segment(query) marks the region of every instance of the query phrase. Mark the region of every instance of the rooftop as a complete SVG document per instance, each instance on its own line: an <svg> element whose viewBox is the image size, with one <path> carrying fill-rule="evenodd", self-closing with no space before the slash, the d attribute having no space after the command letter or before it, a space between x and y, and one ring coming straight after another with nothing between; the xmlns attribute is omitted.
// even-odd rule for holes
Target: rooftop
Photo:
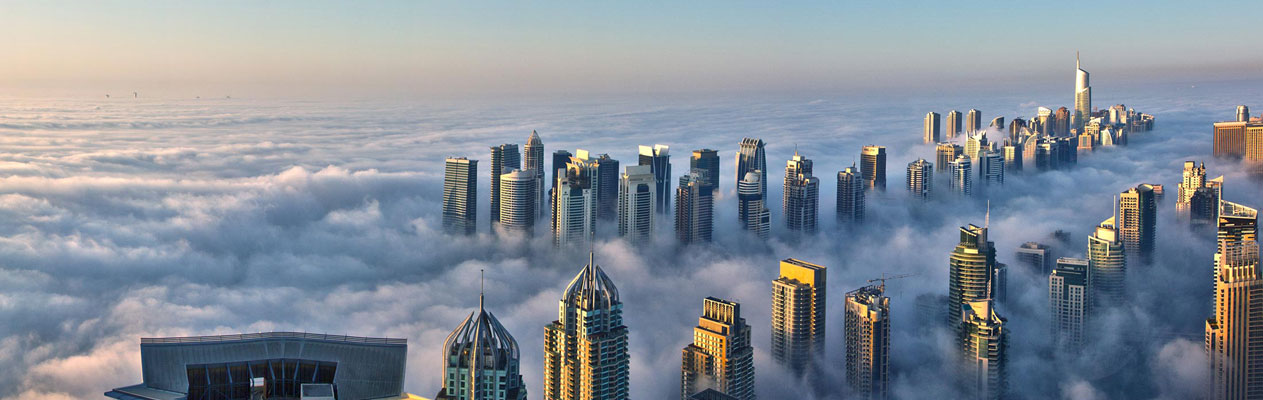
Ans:
<svg viewBox="0 0 1263 400"><path fill-rule="evenodd" d="M212 343L269 339L293 339L316 340L334 342L371 344L390 345L407 345L406 339L364 337L343 335L336 335L296 332L265 332L257 333L218 335L153 338L141 338L141 344L177 344L200 343Z"/></svg>

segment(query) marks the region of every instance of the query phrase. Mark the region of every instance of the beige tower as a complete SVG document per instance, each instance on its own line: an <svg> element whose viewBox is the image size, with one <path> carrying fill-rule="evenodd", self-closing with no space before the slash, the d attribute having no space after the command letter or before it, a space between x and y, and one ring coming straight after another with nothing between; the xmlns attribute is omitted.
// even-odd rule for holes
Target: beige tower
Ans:
<svg viewBox="0 0 1263 400"><path fill-rule="evenodd" d="M1259 246L1257 240L1257 210L1223 200L1218 220L1219 248L1215 256L1215 308L1213 316L1207 319L1205 325L1206 349L1211 359L1214 399L1246 399L1263 398L1263 361L1257 356L1263 353L1263 322L1257 317L1263 310L1263 278L1259 270Z"/></svg>
<svg viewBox="0 0 1263 400"><path fill-rule="evenodd" d="M750 327L741 315L740 304L726 300L710 297L704 300L703 314L693 332L693 342L682 349L681 397L685 399L707 389L712 389L741 400L754 400L754 369Z"/></svg>
<svg viewBox="0 0 1263 400"><path fill-rule="evenodd" d="M890 298L884 296L884 280L882 285L867 286L846 294L844 329L847 383L860 398L879 400L887 397L889 362L889 341L890 327L889 312Z"/></svg>
<svg viewBox="0 0 1263 400"><path fill-rule="evenodd" d="M826 267L791 258L780 262L780 277L773 281L772 310L772 355L774 359L797 373L802 373L812 364L816 357L823 357L825 339Z"/></svg>

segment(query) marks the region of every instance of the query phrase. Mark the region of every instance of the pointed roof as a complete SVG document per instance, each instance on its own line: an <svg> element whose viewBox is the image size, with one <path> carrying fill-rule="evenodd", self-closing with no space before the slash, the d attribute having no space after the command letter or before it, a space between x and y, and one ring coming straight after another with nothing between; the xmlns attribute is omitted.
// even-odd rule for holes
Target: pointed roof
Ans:
<svg viewBox="0 0 1263 400"><path fill-rule="evenodd" d="M533 130L532 131L526 143L529 146L535 146L542 145L542 141L538 135L537 131Z"/></svg>
<svg viewBox="0 0 1263 400"><path fill-rule="evenodd" d="M447 356L458 356L465 367L475 371L493 369L497 370L504 369L510 361L517 362L520 353L517 342L493 314L486 311L484 307L485 293L480 290L479 309L468 316L445 340L444 347ZM470 356L482 353L482 357Z"/></svg>
<svg viewBox="0 0 1263 400"><path fill-rule="evenodd" d="M595 262L594 252L590 252L590 261L569 284L566 289L563 298L563 302L589 310L600 308L606 308L621 303L619 299L618 290L611 280Z"/></svg>

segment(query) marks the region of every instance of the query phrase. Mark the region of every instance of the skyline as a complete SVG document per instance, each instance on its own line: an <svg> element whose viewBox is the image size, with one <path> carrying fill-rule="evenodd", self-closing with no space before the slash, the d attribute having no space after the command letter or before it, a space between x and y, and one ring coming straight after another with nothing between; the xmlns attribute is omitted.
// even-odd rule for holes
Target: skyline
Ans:
<svg viewBox="0 0 1263 400"><path fill-rule="evenodd" d="M1064 85L1062 61L1077 51L1085 55L1085 68L1114 85L1133 83L1196 83L1239 79L1263 67L1263 45L1239 37L1251 21L1244 1L1189 7L1177 2L1090 5L1109 30L1072 28L1081 25L1066 23L1080 8L1061 4L957 4L952 7L893 4L862 5L807 2L798 7L768 7L751 3L694 2L658 8L614 4L477 5L411 2L348 4L329 2L218 2L147 4L123 1L82 3L8 2L0 5L0 33L15 39L0 44L0 51L18 61L0 66L0 87L19 93L72 92L81 95L133 92L174 98L356 96L449 96L779 92L788 93L864 90L909 90L932 85L951 89L993 85Z"/></svg>

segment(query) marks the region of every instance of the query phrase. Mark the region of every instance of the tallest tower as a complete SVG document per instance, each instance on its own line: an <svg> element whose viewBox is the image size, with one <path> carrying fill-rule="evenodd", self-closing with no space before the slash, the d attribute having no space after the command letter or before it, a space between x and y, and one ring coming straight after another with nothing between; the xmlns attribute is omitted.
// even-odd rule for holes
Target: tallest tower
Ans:
<svg viewBox="0 0 1263 400"><path fill-rule="evenodd" d="M1076 51L1076 79L1074 109L1072 125L1080 134L1091 115L1092 108L1091 103L1091 89L1089 79L1089 73L1081 68L1078 54Z"/></svg>

